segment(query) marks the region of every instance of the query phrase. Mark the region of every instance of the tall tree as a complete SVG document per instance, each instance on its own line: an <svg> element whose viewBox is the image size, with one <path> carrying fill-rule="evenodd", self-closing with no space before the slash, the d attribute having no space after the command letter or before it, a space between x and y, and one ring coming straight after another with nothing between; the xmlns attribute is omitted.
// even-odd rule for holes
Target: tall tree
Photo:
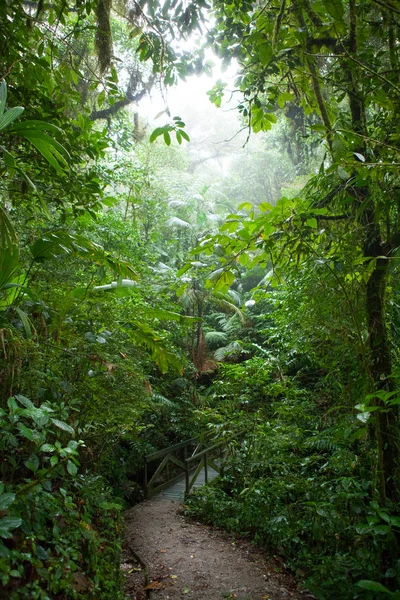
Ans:
<svg viewBox="0 0 400 600"><path fill-rule="evenodd" d="M392 2L327 0L316 2L308 0L275 0L266 3L237 0L227 3L215 0L212 7L216 23L207 37L214 49L225 61L236 59L241 69L236 84L243 97L239 110L253 132L269 130L276 119L274 112L279 108L296 106L318 118L311 129L318 134L326 152L319 173L303 194L303 206L283 202L277 207L256 220L253 215L239 230L240 235L234 243L230 235L240 226L227 224L221 240L237 256L252 249L260 251L263 263L278 246L280 250L274 261L300 262L309 251L308 234L312 231L314 244L319 233L313 230L318 224L341 227L344 235L353 235L353 259L364 264L365 296L364 314L367 330L365 377L370 381L378 454L379 490L382 499L398 500L400 494L398 483L400 456L397 400L393 399L392 351L388 331L388 308L387 289L400 238L399 185L400 121L399 10ZM225 87L219 84L210 97L219 106ZM322 260L332 260L330 246L321 244ZM285 231L287 235L284 245L275 243ZM232 267L233 260L231 256L219 260ZM192 3L187 10L199 10L198 3ZM232 279L224 275L226 283Z"/></svg>

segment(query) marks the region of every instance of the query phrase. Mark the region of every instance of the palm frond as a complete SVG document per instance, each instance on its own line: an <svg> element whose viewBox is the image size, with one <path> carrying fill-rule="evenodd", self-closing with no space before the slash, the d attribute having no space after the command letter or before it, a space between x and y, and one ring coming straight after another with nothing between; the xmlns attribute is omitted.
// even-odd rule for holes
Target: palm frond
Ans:
<svg viewBox="0 0 400 600"><path fill-rule="evenodd" d="M166 373L171 367L181 373L182 373L183 369L182 363L178 356L169 351L157 333L149 326L146 324L135 321L130 324L126 328L128 335L135 343L149 351L162 373Z"/></svg>
<svg viewBox="0 0 400 600"><path fill-rule="evenodd" d="M246 323L246 318L244 314L239 307L235 305L232 299L236 300L236 297L232 297L222 293L216 292L212 298L210 298L211 302L215 305L219 306L224 312L231 313L235 313L239 318L243 325Z"/></svg>
<svg viewBox="0 0 400 600"><path fill-rule="evenodd" d="M171 217L166 221L166 225L169 227L188 228L192 228L192 225L188 222L181 219L177 217Z"/></svg>

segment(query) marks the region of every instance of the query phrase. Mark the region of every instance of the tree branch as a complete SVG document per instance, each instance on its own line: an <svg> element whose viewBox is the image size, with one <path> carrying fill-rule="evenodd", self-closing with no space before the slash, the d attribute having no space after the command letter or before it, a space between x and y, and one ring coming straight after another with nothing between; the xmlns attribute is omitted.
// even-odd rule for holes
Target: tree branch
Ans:
<svg viewBox="0 0 400 600"><path fill-rule="evenodd" d="M107 108L102 110L92 111L90 118L92 121L102 119L107 119L115 114L119 111L132 103L136 103L140 101L146 94L151 88L156 77L152 76L149 81L145 84L141 90L133 94L128 87L125 98L121 100L116 102L112 105Z"/></svg>

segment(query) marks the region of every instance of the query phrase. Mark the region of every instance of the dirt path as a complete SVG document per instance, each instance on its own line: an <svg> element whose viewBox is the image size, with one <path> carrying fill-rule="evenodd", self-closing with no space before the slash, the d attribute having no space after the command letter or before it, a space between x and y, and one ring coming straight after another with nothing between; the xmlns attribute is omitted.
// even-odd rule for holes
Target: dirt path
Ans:
<svg viewBox="0 0 400 600"><path fill-rule="evenodd" d="M245 542L237 541L225 534L204 525L190 521L180 514L181 506L179 502L168 500L149 500L125 512L126 526L125 541L126 549L125 562L122 567L128 576L127 589L131 600L144 600L148 598L156 600L283 600L303 600L314 597L310 594L297 591L293 579L285 573L282 565L276 557L267 560L260 552Z"/></svg>

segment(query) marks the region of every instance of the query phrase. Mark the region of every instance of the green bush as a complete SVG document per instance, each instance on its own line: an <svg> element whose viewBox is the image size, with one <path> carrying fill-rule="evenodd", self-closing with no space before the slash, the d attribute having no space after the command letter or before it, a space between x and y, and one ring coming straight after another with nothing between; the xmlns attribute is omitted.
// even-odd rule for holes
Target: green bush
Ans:
<svg viewBox="0 0 400 600"><path fill-rule="evenodd" d="M26 397L18 395L8 400L8 411L0 410L0 449L2 455L0 493L0 576L3 590L0 597L12 600L27 599L32 600L58 597L71 598L122 599L120 567L120 506L111 501L111 496L100 477L79 474L79 449L83 442L74 438L74 430L68 422L69 416L67 409L46 403L36 406Z"/></svg>
<svg viewBox="0 0 400 600"><path fill-rule="evenodd" d="M230 452L223 475L206 487L195 490L189 499L187 514L236 534L247 537L281 555L292 569L321 600L365 598L371 600L381 597L382 589L396 590L400 583L400 565L397 542L400 530L400 519L395 516L395 507L383 507L374 501L375 493L371 479L371 450L361 421L338 412L331 418L325 414L322 421L317 397L313 398L305 389L298 389L289 378L284 385L280 381L264 390L265 400L252 412L231 413L231 420L223 422L220 418L241 394L241 385L236 381L236 393L211 412L204 411L220 441L226 434L234 436L239 421L245 436L229 446ZM218 382L218 395L222 390L222 382ZM240 365L234 372L245 369ZM383 587L377 595L378 585ZM363 588L359 582L367 582Z"/></svg>

